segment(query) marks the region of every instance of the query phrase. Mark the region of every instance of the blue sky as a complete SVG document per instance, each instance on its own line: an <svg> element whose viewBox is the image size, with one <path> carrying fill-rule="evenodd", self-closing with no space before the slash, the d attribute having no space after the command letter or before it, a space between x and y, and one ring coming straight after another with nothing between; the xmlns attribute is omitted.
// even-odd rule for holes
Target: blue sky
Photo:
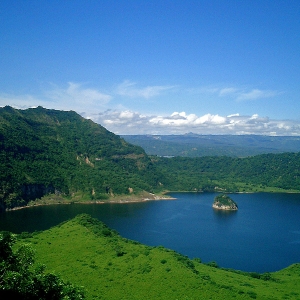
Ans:
<svg viewBox="0 0 300 300"><path fill-rule="evenodd" d="M47 108L76 111L86 118L90 118L117 134L179 134L191 132L203 134L241 134L300 135L300 2L291 0L285 1L246 1L189 1L94 0L52 1L37 0L25 1L13 1L1 0L0 5L0 106L10 105L17 108L26 108L40 105Z"/></svg>

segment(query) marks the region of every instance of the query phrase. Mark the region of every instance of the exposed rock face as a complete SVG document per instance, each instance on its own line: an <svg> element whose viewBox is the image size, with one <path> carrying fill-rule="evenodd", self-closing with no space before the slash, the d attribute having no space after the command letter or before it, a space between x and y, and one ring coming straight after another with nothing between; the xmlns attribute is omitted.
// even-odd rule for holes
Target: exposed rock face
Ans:
<svg viewBox="0 0 300 300"><path fill-rule="evenodd" d="M212 206L214 209L227 210L238 210L238 206L237 205L229 196L222 194L224 195L219 195L216 197L215 198Z"/></svg>
<svg viewBox="0 0 300 300"><path fill-rule="evenodd" d="M61 192L59 191L53 186L52 185L48 186L47 187L42 184L27 184L29 185L24 185L21 187L22 191L22 198L28 201L43 197L45 195L50 193L54 194L60 194Z"/></svg>

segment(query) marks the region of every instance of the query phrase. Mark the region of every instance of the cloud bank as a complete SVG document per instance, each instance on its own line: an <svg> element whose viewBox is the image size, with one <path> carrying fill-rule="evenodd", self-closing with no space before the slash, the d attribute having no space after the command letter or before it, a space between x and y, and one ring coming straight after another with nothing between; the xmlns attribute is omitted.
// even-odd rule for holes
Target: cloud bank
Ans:
<svg viewBox="0 0 300 300"><path fill-rule="evenodd" d="M102 92L97 89L89 88L82 84L70 82L64 87L59 87L54 85L46 91L42 92L40 96L22 95L0 94L0 106L10 105L16 108L24 109L30 107L42 106L46 108L65 110L72 110L78 112L85 118L89 118L105 127L109 130L117 134L183 134L191 132L199 134L250 134L273 135L300 135L300 122L291 120L273 120L267 117L262 117L257 114L251 115L241 115L236 113L224 116L217 114L209 113L202 115L197 115L196 113L174 112L169 115L150 115L144 114L123 108L122 99L135 98L139 100L147 99L161 95L167 92L174 92L175 86L165 86L159 85L139 87L136 83L126 80L120 84L110 89L106 92ZM264 98L274 97L281 93L277 91L254 89L244 89L229 86L220 88L203 88L188 91L199 95L210 94L220 98L229 97L233 99L237 102L242 101L251 101ZM119 108L117 109L108 109L108 107ZM114 106L111 103L115 102Z"/></svg>
<svg viewBox="0 0 300 300"><path fill-rule="evenodd" d="M300 122L289 120L272 120L267 117L261 117L256 114L249 116L243 116L236 114L225 116L206 114L202 116L198 116L195 114L187 114L184 112L175 112L168 116L146 116L137 112L127 111L107 110L107 111L91 115L83 114L83 116L91 119L105 127L109 130L119 135L128 134L182 134L191 132L199 134L240 134L277 135L300 136Z"/></svg>

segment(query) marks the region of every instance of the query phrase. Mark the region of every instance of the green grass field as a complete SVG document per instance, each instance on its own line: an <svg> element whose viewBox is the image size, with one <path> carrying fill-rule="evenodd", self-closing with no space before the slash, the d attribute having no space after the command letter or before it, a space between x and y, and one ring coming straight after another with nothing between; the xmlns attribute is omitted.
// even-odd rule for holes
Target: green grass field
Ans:
<svg viewBox="0 0 300 300"><path fill-rule="evenodd" d="M197 259L192 260L164 247L151 247L123 238L100 222L87 215L80 215L75 218L50 229L19 240L18 244L26 243L31 245L36 252L36 262L46 264L48 271L53 271L63 279L84 287L87 299L220 299L300 299L300 264L295 264L281 271L268 274L245 273L232 270L226 270L203 264Z"/></svg>

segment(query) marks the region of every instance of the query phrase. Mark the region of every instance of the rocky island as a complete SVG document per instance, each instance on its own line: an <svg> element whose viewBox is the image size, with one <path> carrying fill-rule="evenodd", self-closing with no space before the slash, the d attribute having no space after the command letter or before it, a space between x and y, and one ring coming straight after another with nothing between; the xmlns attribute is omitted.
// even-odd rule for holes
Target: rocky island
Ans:
<svg viewBox="0 0 300 300"><path fill-rule="evenodd" d="M223 194L215 197L212 207L215 209L224 210L238 210L238 206L237 205L229 196Z"/></svg>

